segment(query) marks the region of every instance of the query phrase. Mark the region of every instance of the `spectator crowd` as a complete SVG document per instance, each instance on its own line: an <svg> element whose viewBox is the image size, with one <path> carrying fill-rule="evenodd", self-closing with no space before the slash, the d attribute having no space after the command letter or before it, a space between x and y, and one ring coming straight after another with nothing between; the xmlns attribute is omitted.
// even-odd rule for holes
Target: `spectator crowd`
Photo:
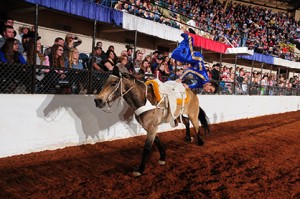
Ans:
<svg viewBox="0 0 300 199"><path fill-rule="evenodd" d="M98 41L89 55L79 52L77 48L82 42L79 36L72 33L65 34L65 38L58 37L54 38L53 45L46 49L42 48L42 39L35 31L33 27L22 26L17 32L14 28L14 19L8 17L4 22L1 32L0 45L0 62L6 63L34 64L45 67L36 76L38 83L42 86L54 81L65 81L70 82L76 86L76 90L68 92L83 93L87 92L82 82L75 79L74 75L80 76L79 70L92 69L98 73L92 77L96 85L99 80L98 87L93 87L93 93L99 92L103 83L101 77L106 72L111 71L114 67L118 67L120 71L130 73L142 81L158 77L161 81L174 80L181 76L183 71L189 68L188 64L179 62L169 57L170 53L157 51L147 53L145 49L137 49L134 53L134 46L127 44L118 56L113 45L107 47L103 46L102 42ZM179 20L184 16L191 19L187 22L192 25L191 31L198 32L197 28L210 34L212 39L222 42L225 36L234 46L247 46L254 49L258 52L288 59L294 60L293 53L280 47L281 43L287 44L291 39L299 39L300 34L299 23L284 13L276 13L261 7L256 7L233 3L226 5L215 0L211 2L198 0L191 4L187 1L158 1L153 4L136 0L131 0L127 2L119 1L114 4L115 9L169 25L175 28L182 28L182 24ZM274 94L274 90L266 89L272 86L290 89L299 87L299 80L297 75L287 79L283 76L277 76L272 73L263 73L259 71L251 72L241 67L234 69L218 63L212 66L206 65L209 77L220 82L220 91L229 94L245 94L251 91L256 94ZM162 16L162 10L160 6L167 8L170 18ZM248 87L250 84L259 87L259 90ZM35 36L37 36L36 53L35 52ZM70 73L71 68L78 72ZM50 66L55 70L50 70Z"/></svg>
<svg viewBox="0 0 300 199"><path fill-rule="evenodd" d="M162 23L175 28L181 29L185 31L189 30L193 33L224 43L230 44L236 47L243 47L247 46L250 49L254 49L255 52L293 61L299 61L298 53L293 52L300 50L295 47L300 45L300 22L297 21L286 12L276 12L261 6L257 6L247 5L231 1L227 5L225 1L221 2L217 0L199 0L191 1L185 0L181 1L177 0L158 0L152 3L148 1L134 0L122 0L111 2L115 9L147 19ZM98 1L102 5L104 1Z"/></svg>

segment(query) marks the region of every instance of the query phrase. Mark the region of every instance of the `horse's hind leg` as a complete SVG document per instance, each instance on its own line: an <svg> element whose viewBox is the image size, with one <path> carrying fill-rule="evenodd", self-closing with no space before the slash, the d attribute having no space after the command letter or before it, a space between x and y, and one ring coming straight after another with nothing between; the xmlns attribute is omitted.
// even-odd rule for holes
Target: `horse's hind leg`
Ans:
<svg viewBox="0 0 300 199"><path fill-rule="evenodd" d="M189 118L186 117L182 117L183 124L185 125L186 129L186 134L185 141L189 142L193 141L192 140L190 133L190 127Z"/></svg>
<svg viewBox="0 0 300 199"><path fill-rule="evenodd" d="M204 142L201 137L199 124L198 117L189 117L193 125L196 132L197 138L197 142L199 146L205 145L204 144Z"/></svg>
<svg viewBox="0 0 300 199"><path fill-rule="evenodd" d="M158 136L155 136L154 142L156 145L159 151L160 155L160 157L159 164L164 165L165 163L165 157L166 155L165 150L161 144L160 140L159 140Z"/></svg>

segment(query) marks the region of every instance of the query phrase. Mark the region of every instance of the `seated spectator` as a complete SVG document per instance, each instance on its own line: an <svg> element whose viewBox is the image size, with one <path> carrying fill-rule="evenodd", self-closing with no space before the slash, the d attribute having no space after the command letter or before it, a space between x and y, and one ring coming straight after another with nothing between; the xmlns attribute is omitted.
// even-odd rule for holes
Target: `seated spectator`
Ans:
<svg viewBox="0 0 300 199"><path fill-rule="evenodd" d="M115 65L119 68L119 70L120 72L125 73L129 73L128 68L127 70L126 65L128 61L128 57L124 55L122 55L121 57L120 55L119 61L120 62Z"/></svg>
<svg viewBox="0 0 300 199"><path fill-rule="evenodd" d="M50 62L50 66L57 68L63 68L64 66L64 62L63 53L64 51L63 46L62 46L58 44L54 44L52 47L52 50L51 57L49 57Z"/></svg>
<svg viewBox="0 0 300 199"><path fill-rule="evenodd" d="M69 52L69 55L67 60L65 60L65 68L76 69L84 69L82 62L83 61L79 59L79 50L78 52L77 48L71 48Z"/></svg>
<svg viewBox="0 0 300 199"><path fill-rule="evenodd" d="M29 64L34 64L35 62L37 66L38 65L49 66L50 65L49 61L49 57L48 56L44 56L42 52L41 53L42 47L41 43L40 38L38 38L36 46L37 49L36 54L36 63L34 59L34 54L35 40L36 39L32 38L28 41L28 48L26 52L25 51L26 57L26 59Z"/></svg>
<svg viewBox="0 0 300 199"><path fill-rule="evenodd" d="M160 80L162 82L168 81L167 80L169 75L167 73L165 69L165 64L161 63L162 64L159 64L154 73L154 76Z"/></svg>
<svg viewBox="0 0 300 199"><path fill-rule="evenodd" d="M17 39L13 38L6 38L4 44L1 48L0 53L0 62L7 63L16 63L25 64L27 63L22 55L19 51L19 43Z"/></svg>
<svg viewBox="0 0 300 199"><path fill-rule="evenodd" d="M51 52L52 52L49 58L51 68L50 69L50 70L41 81L40 84L40 90L43 94L44 92L51 93L63 93L63 91L61 90L66 87L68 83L66 79L66 75L64 69L63 71L64 65L63 51L63 46L62 46L58 44L54 44L52 47ZM66 91L65 93L70 93L70 91Z"/></svg>
<svg viewBox="0 0 300 199"><path fill-rule="evenodd" d="M3 36L4 37L0 38L0 49L4 44L6 39L10 38L14 38L15 36L15 31L13 27L14 26L4 26L3 32ZM17 44L18 42L18 52L22 54L24 51L24 49L22 43L18 40L16 39Z"/></svg>
<svg viewBox="0 0 300 199"><path fill-rule="evenodd" d="M95 69L99 71L103 71L103 60L104 62L103 56L103 52L101 47L94 47L92 54L90 57L90 65L92 69Z"/></svg>
<svg viewBox="0 0 300 199"><path fill-rule="evenodd" d="M14 19L9 17L5 19L3 25L4 26L1 26L0 34L3 38L3 33L5 25L6 26L10 26L14 27ZM14 37L17 37L17 33L14 29ZM18 39L20 42L21 37L19 36L20 37L15 39Z"/></svg>
<svg viewBox="0 0 300 199"><path fill-rule="evenodd" d="M60 37L56 37L54 41L54 42L53 46L54 44L60 44L58 45L64 46L64 39ZM44 55L46 56L50 56L51 52L52 46L50 47L49 47L44 51Z"/></svg>
<svg viewBox="0 0 300 199"><path fill-rule="evenodd" d="M152 77L152 73L149 61L145 59L144 59L141 64L141 66L139 70L138 71L137 75L139 79L144 81L151 78Z"/></svg>
<svg viewBox="0 0 300 199"><path fill-rule="evenodd" d="M113 70L113 69L115 66L115 61L114 63L115 55L114 51L110 50L107 51L107 56L108 56L106 60L104 60L103 65L103 70L105 71L109 71Z"/></svg>
<svg viewBox="0 0 300 199"><path fill-rule="evenodd" d="M111 51L114 53L114 59L113 60L115 64L118 62L118 58L115 52L115 49L113 45L110 45L108 48L108 49L106 53L107 58L108 56L108 52Z"/></svg>

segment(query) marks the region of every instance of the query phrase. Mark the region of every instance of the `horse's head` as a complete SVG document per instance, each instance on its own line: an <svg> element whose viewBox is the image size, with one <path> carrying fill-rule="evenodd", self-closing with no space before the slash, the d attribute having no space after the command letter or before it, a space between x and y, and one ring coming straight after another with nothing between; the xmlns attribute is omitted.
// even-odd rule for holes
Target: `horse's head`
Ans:
<svg viewBox="0 0 300 199"><path fill-rule="evenodd" d="M104 85L102 88L102 89L95 99L94 99L96 107L100 108L109 107L107 108L111 107L111 103L117 99L122 95L121 81L122 75L119 70L118 67L114 67L114 69L109 76Z"/></svg>

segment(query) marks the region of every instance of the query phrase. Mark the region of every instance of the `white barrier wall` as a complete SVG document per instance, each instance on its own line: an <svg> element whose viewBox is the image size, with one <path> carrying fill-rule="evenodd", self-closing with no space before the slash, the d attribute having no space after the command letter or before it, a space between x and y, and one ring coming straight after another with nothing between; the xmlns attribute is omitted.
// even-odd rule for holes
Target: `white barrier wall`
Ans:
<svg viewBox="0 0 300 199"><path fill-rule="evenodd" d="M0 119L0 157L4 157L21 154L61 148L68 146L73 146L88 143L93 143L130 137L145 134L145 132L135 120L131 120L133 114L128 108L126 104L114 104L113 108L111 109L112 113L106 113L95 107L93 95L33 95L10 95L0 94L0 108L1 112ZM200 101L200 105L206 112L211 124L271 114L300 110L300 96L240 96L198 95ZM173 130L168 123L159 127L159 132ZM177 128L184 128L180 124Z"/></svg>

